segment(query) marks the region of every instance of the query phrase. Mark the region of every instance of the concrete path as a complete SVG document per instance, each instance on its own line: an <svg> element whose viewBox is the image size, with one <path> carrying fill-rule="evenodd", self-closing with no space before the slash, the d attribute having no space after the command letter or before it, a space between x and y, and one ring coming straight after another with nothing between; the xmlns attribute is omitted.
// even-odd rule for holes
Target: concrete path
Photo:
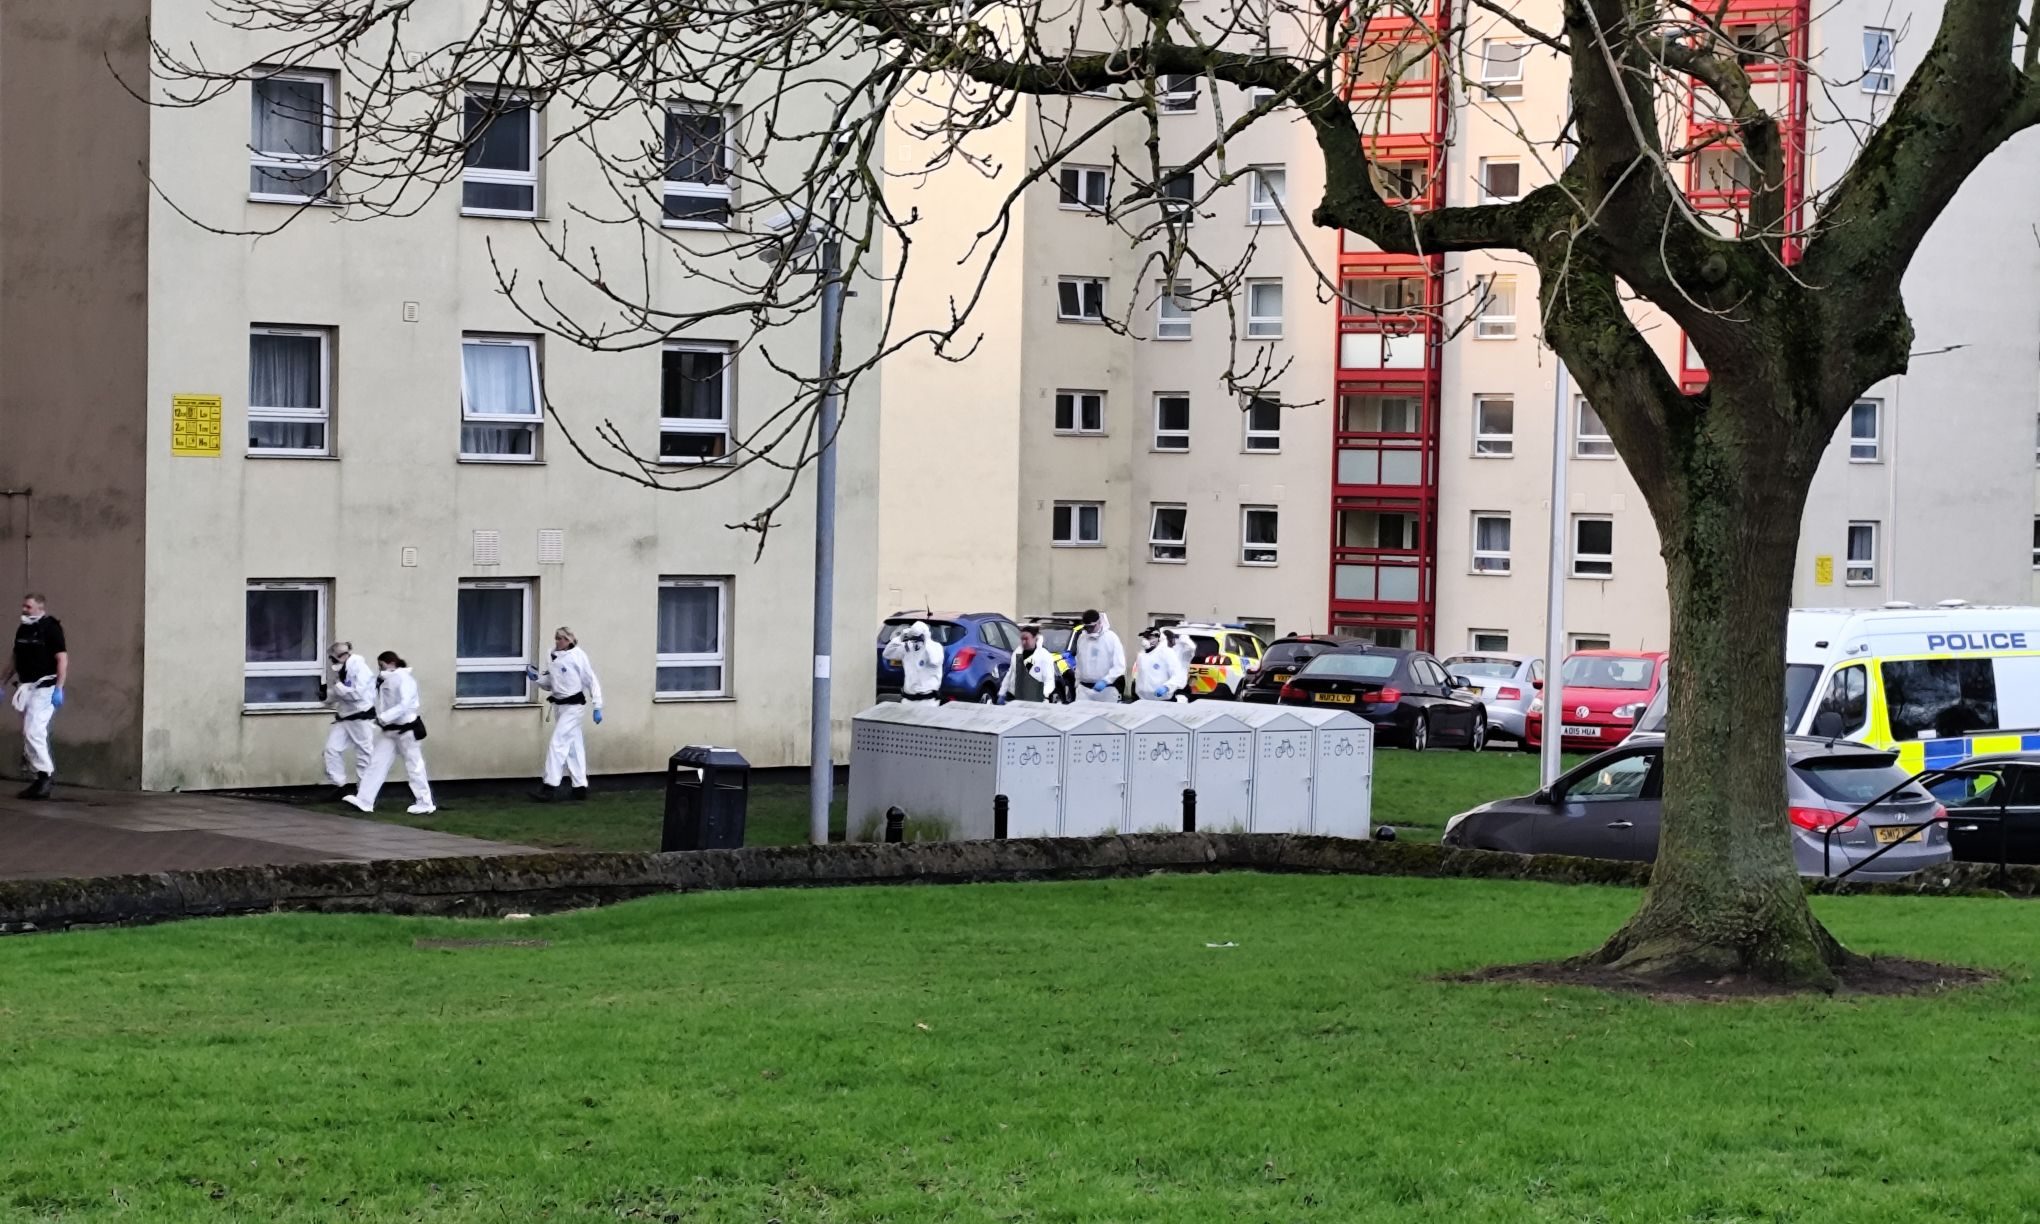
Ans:
<svg viewBox="0 0 2040 1224"><path fill-rule="evenodd" d="M85 877L270 864L436 858L537 852L530 848L312 811L297 807L214 795L98 791L60 786L52 801L32 802L14 799L16 785L7 781L0 793L0 879Z"/></svg>

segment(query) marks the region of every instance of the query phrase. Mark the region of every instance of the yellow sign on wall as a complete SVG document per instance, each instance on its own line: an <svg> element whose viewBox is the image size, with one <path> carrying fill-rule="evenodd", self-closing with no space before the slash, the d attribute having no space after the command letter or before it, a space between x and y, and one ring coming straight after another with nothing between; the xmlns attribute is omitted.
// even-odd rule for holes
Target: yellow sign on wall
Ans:
<svg viewBox="0 0 2040 1224"><path fill-rule="evenodd" d="M172 455L179 456L218 457L222 454L222 427L223 397L216 395L172 394Z"/></svg>
<svg viewBox="0 0 2040 1224"><path fill-rule="evenodd" d="M1833 555L1817 555L1815 559L1815 582L1817 586L1829 586L1833 585L1834 563Z"/></svg>

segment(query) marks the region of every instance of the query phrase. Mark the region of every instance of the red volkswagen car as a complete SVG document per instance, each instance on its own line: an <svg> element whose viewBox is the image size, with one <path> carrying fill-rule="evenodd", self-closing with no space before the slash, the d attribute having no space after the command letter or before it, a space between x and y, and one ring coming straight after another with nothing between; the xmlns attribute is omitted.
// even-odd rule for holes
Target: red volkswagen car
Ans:
<svg viewBox="0 0 2040 1224"><path fill-rule="evenodd" d="M1634 652L1591 650L1576 652L1565 659L1561 669L1563 709L1560 714L1563 748L1569 751L1597 751L1620 743L1629 733L1636 719L1665 681L1667 655L1663 652ZM1526 719L1526 746L1534 748L1542 743L1544 698L1531 706Z"/></svg>

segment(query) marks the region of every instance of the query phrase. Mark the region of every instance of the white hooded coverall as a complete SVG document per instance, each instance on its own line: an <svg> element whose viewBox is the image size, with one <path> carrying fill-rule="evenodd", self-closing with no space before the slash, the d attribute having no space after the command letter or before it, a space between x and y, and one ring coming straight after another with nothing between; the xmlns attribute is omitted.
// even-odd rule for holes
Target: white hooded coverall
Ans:
<svg viewBox="0 0 2040 1224"><path fill-rule="evenodd" d="M427 815L435 810L421 747L413 731L392 729L412 725L420 715L420 695L410 668L397 668L378 673L375 695L376 721L380 725L370 763L359 782L357 793L346 801L365 811L371 811L396 758L401 753L408 782L415 801L409 812Z"/></svg>
<svg viewBox="0 0 2040 1224"><path fill-rule="evenodd" d="M583 723L589 709L602 709L603 701L599 680L585 651L577 645L554 653L547 673L540 675L536 683L550 694L554 723L544 768L543 781L548 788L560 785L563 775L570 777L574 788L585 789L588 783ZM566 700L578 696L580 701Z"/></svg>
<svg viewBox="0 0 2040 1224"><path fill-rule="evenodd" d="M368 773L374 749L375 675L368 661L351 651L344 664L337 670L328 687L328 702L334 708L335 720L330 727L324 749L325 775L329 784L338 787L346 784L346 749L351 745L355 751L355 771L357 780Z"/></svg>
<svg viewBox="0 0 2040 1224"><path fill-rule="evenodd" d="M1195 660L1197 649L1194 639L1188 633L1177 633L1173 648L1179 657L1184 667L1186 676L1188 667Z"/></svg>
<svg viewBox="0 0 2040 1224"><path fill-rule="evenodd" d="M944 648L932 636L925 622L917 621L889 641L883 651L883 659L900 663L903 669L902 693L907 699L926 700L939 696L944 660ZM924 639L919 648L910 651L905 638L916 634Z"/></svg>
<svg viewBox="0 0 2040 1224"><path fill-rule="evenodd" d="M1095 632L1081 630L1075 637L1075 669L1077 677L1077 699L1081 702L1119 703L1122 697L1110 684L1127 675L1127 660L1122 643L1110 627L1108 618L1101 612ZM1094 689L1099 680L1108 684L1102 692Z"/></svg>
<svg viewBox="0 0 2040 1224"><path fill-rule="evenodd" d="M1174 699L1187 682L1187 673L1176 651L1158 641L1155 645L1142 650L1136 660L1136 695L1139 699L1168 701Z"/></svg>

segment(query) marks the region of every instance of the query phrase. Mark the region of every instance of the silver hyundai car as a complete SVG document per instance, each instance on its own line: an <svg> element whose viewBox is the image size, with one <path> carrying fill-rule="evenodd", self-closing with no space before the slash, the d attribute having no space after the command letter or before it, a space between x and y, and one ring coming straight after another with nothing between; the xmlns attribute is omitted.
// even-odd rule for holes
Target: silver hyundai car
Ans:
<svg viewBox="0 0 2040 1224"><path fill-rule="evenodd" d="M1943 813L1932 795L1908 783L1909 774L1895 764L1895 754L1850 742L1807 737L1786 737L1788 815L1797 866L1802 876L1838 876L1887 846L1894 847L1849 878L1870 882L1895 880L1951 860L1951 849L1945 824L1914 828ZM1660 827L1663 739L1641 732L1617 748L1593 757L1535 794L1491 802L1451 818L1441 841L1448 846L1611 859L1654 861ZM1852 813L1896 788L1896 792L1858 816Z"/></svg>

